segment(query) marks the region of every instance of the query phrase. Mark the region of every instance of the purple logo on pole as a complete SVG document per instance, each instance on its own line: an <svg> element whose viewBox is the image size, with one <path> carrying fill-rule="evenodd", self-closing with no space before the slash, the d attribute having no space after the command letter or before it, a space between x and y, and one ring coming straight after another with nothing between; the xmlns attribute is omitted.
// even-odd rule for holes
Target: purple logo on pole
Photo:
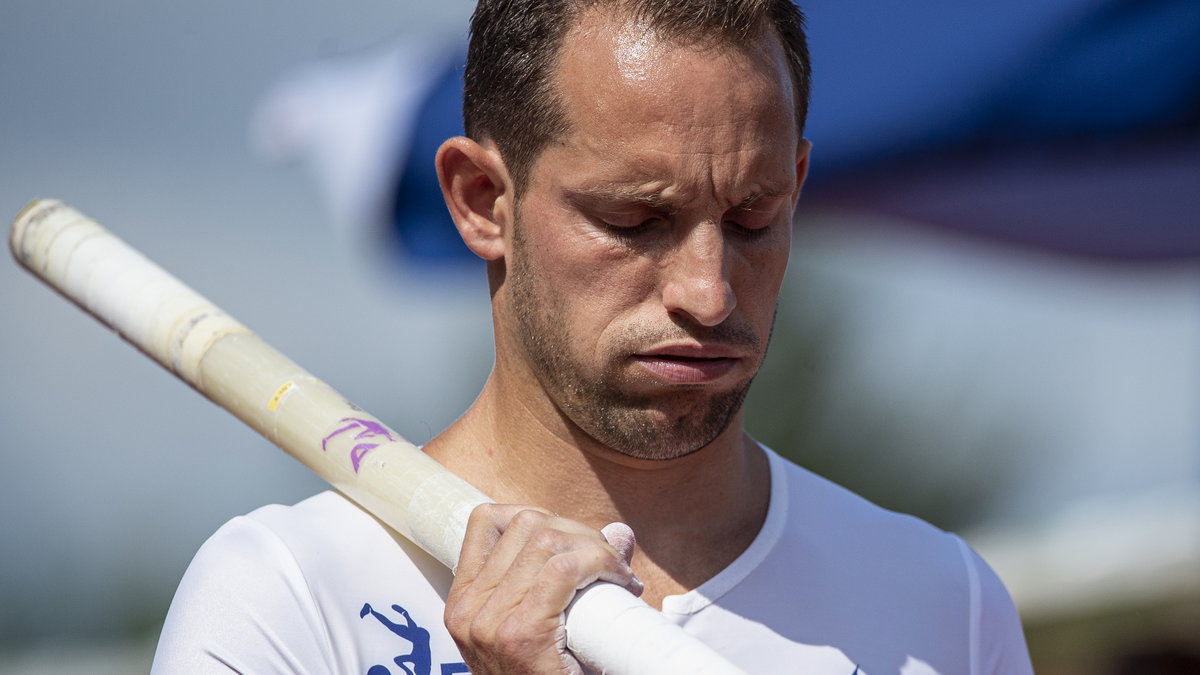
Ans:
<svg viewBox="0 0 1200 675"><path fill-rule="evenodd" d="M342 418L341 422L350 423L332 432L322 439L322 450L326 451L328 442L337 435L356 429L361 429L352 439L363 442L357 443L350 451L351 460L355 473L359 472L361 460L369 451L377 447L383 442L396 440L388 429L378 422L357 418ZM375 442L371 439L380 439Z"/></svg>

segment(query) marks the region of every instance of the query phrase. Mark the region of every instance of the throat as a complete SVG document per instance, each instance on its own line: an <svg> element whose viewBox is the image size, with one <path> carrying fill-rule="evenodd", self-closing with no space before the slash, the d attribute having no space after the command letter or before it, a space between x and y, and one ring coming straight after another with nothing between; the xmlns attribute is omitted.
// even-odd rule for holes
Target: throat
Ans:
<svg viewBox="0 0 1200 675"><path fill-rule="evenodd" d="M644 563L639 565L635 556L634 570L645 586L641 599L656 610L662 611L664 599L670 596L682 595L692 590L700 585L689 586L676 580L660 568Z"/></svg>
<svg viewBox="0 0 1200 675"><path fill-rule="evenodd" d="M733 525L723 532L708 531L696 533L674 532L669 535L645 536L640 535L632 566L645 585L642 599L661 611L663 599L668 596L681 595L698 588L724 571L754 543L767 517L765 512L745 522Z"/></svg>

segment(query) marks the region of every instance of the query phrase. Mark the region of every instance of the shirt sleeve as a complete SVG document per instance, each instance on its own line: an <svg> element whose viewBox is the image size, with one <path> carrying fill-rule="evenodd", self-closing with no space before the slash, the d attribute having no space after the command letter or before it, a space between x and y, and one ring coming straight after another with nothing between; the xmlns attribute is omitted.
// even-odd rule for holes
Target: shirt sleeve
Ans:
<svg viewBox="0 0 1200 675"><path fill-rule="evenodd" d="M968 571L971 601L970 634L971 672L980 675L1034 675L1019 615L1010 595L997 575L966 543L957 538Z"/></svg>
<svg viewBox="0 0 1200 675"><path fill-rule="evenodd" d="M333 673L331 642L300 568L290 550L278 536L261 523L245 516L230 520L201 547L183 577L166 617L151 671L152 675L230 673L260 674Z"/></svg>

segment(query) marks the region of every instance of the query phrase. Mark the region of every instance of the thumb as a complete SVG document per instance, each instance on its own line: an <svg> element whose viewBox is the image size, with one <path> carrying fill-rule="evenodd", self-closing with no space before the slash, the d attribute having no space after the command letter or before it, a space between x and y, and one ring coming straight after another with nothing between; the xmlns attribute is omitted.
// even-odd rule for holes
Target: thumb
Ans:
<svg viewBox="0 0 1200 675"><path fill-rule="evenodd" d="M601 533L610 545L617 549L627 563L631 563L636 544L636 540L633 530L627 525L620 522L615 522L607 525L601 529Z"/></svg>

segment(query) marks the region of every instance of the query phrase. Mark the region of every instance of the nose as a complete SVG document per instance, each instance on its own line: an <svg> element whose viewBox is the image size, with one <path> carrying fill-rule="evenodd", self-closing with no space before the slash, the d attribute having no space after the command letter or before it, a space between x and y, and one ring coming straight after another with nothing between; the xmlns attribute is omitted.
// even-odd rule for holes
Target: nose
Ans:
<svg viewBox="0 0 1200 675"><path fill-rule="evenodd" d="M707 222L693 227L662 263L663 273L662 300L668 312L704 326L715 326L728 318L737 303L729 278L729 262L723 233L719 224Z"/></svg>

